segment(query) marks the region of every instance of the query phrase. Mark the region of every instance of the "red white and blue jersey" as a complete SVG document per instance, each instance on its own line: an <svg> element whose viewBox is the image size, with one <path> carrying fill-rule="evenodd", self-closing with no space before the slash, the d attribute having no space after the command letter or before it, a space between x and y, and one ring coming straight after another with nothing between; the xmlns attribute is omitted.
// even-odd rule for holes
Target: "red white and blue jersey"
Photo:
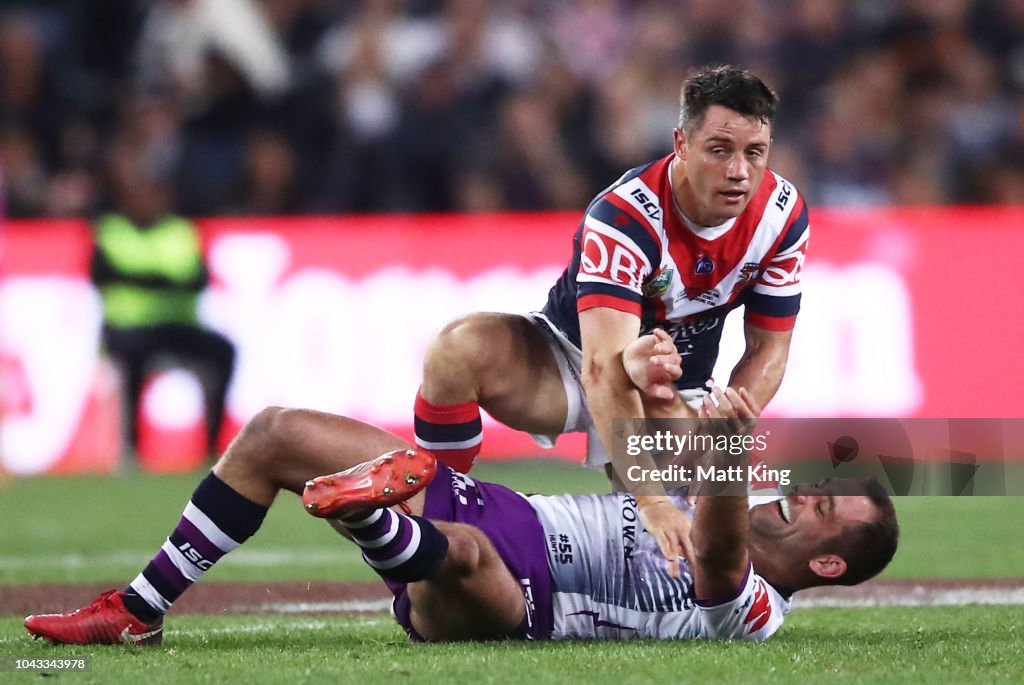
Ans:
<svg viewBox="0 0 1024 685"><path fill-rule="evenodd" d="M669 174L673 154L628 172L592 201L573 239L573 255L568 267L550 291L543 313L580 348L579 312L602 306L638 315L641 320L641 335L660 327L672 336L683 359L683 375L676 383L680 389L705 387L716 361L724 320L729 311L743 305L747 324L770 330L781 331L793 329L801 298L800 276L809 237L807 205L793 185L769 169L742 214L720 226L706 228L688 224L675 210Z"/></svg>

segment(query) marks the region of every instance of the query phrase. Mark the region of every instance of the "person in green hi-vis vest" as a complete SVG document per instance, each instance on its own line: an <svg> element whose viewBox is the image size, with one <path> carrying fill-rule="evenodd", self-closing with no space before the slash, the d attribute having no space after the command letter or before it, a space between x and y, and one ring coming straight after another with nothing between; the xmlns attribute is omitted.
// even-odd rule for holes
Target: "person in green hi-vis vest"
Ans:
<svg viewBox="0 0 1024 685"><path fill-rule="evenodd" d="M115 190L116 208L93 221L94 244L91 262L91 279L100 292L104 311L102 342L107 356L120 367L124 385L123 402L125 453L134 456L138 451L138 411L144 381L158 359L167 359L196 371L203 388L207 454L214 454L224 415L227 390L234 370L235 352L233 344L221 334L200 324L197 313L198 297L210 281L196 224L170 212L170 190L163 180L141 171Z"/></svg>

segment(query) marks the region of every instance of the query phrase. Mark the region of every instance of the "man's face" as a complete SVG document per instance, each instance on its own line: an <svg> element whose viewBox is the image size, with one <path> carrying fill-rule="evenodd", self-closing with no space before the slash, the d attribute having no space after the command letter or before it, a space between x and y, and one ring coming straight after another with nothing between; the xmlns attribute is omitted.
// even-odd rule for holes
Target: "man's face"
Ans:
<svg viewBox="0 0 1024 685"><path fill-rule="evenodd" d="M841 480L828 478L816 484L799 484L783 500L757 506L750 510L751 542L765 548L769 548L797 560L808 559L820 552L822 542L843 532L846 528L875 521L878 516L877 508L857 481Z"/></svg>
<svg viewBox="0 0 1024 685"><path fill-rule="evenodd" d="M674 133L675 154L685 169L685 179L676 195L682 210L690 220L706 226L717 225L737 216L742 212L759 186L767 168L767 160L771 139L771 126L753 117L747 117L722 105L713 105L708 110L699 128L690 136L677 128Z"/></svg>

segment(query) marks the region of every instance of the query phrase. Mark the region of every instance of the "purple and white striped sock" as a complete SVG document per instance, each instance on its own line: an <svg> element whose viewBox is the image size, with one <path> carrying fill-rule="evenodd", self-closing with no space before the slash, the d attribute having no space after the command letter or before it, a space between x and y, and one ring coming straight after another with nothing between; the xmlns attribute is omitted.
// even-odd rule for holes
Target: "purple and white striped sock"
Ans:
<svg viewBox="0 0 1024 685"><path fill-rule="evenodd" d="M123 599L127 608L142 621L153 622L169 609L179 596L226 554L244 542L256 532L262 523L268 508L248 500L211 473L197 487L187 505L177 526L142 572L125 589Z"/></svg>
<svg viewBox="0 0 1024 685"><path fill-rule="evenodd" d="M421 580L431 575L444 559L448 548L448 539L429 521L421 517L405 515L385 508L375 510L364 518L340 520L363 551L363 558L378 574L387 579L406 583Z"/></svg>

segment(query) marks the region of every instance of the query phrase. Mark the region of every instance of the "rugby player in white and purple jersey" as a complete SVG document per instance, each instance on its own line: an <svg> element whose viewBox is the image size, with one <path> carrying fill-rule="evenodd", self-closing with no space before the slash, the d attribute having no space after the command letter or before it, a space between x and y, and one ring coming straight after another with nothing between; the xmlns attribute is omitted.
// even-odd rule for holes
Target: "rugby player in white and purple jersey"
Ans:
<svg viewBox="0 0 1024 685"><path fill-rule="evenodd" d="M587 463L606 467L614 486L629 487L623 455L609 454L613 419L654 417L663 403L688 402L694 407L706 393L727 313L744 306L746 350L728 378L728 387L746 387L760 408L776 394L784 374L800 298L800 273L808 240L807 208L797 189L767 166L777 99L770 89L752 73L726 66L699 70L683 86L679 124L673 133L673 154L628 172L592 202L574 237L572 261L551 291L544 311L526 315L483 313L468 315L446 326L428 349L415 409L416 441L458 471L468 472L482 444L481 407L505 425L531 433L544 446L564 432L588 432ZM624 347L651 330L672 341L682 360L682 374L668 378L669 371L641 387L631 382L621 363ZM646 528L655 532L669 560L687 547L689 523L674 507L659 507L665 492L637 497Z"/></svg>
<svg viewBox="0 0 1024 685"><path fill-rule="evenodd" d="M328 521L361 548L363 559L385 582L394 596L394 616L413 641L588 638L623 639L646 637L665 639L722 638L767 639L781 627L792 592L817 585L854 585L880 572L894 555L899 540L893 503L876 480L826 480L814 485L799 485L784 500L752 507L743 492L701 497L694 507L681 498L666 498L666 503L693 521L693 551L684 559L666 560L656 536L642 526L636 499L625 493L573 496L524 495L496 484L476 481L437 462L428 451L412 448L394 435L354 420L319 412L268 408L251 420L191 496L178 523L147 566L122 591L110 590L75 612L27 616L25 626L31 635L56 643L154 645L162 640L164 613L217 562L255 534L280 491L300 492L307 511ZM749 424L760 411L749 392L713 389L717 402L703 400L701 418ZM716 457L742 469L746 456L721 454Z"/></svg>

